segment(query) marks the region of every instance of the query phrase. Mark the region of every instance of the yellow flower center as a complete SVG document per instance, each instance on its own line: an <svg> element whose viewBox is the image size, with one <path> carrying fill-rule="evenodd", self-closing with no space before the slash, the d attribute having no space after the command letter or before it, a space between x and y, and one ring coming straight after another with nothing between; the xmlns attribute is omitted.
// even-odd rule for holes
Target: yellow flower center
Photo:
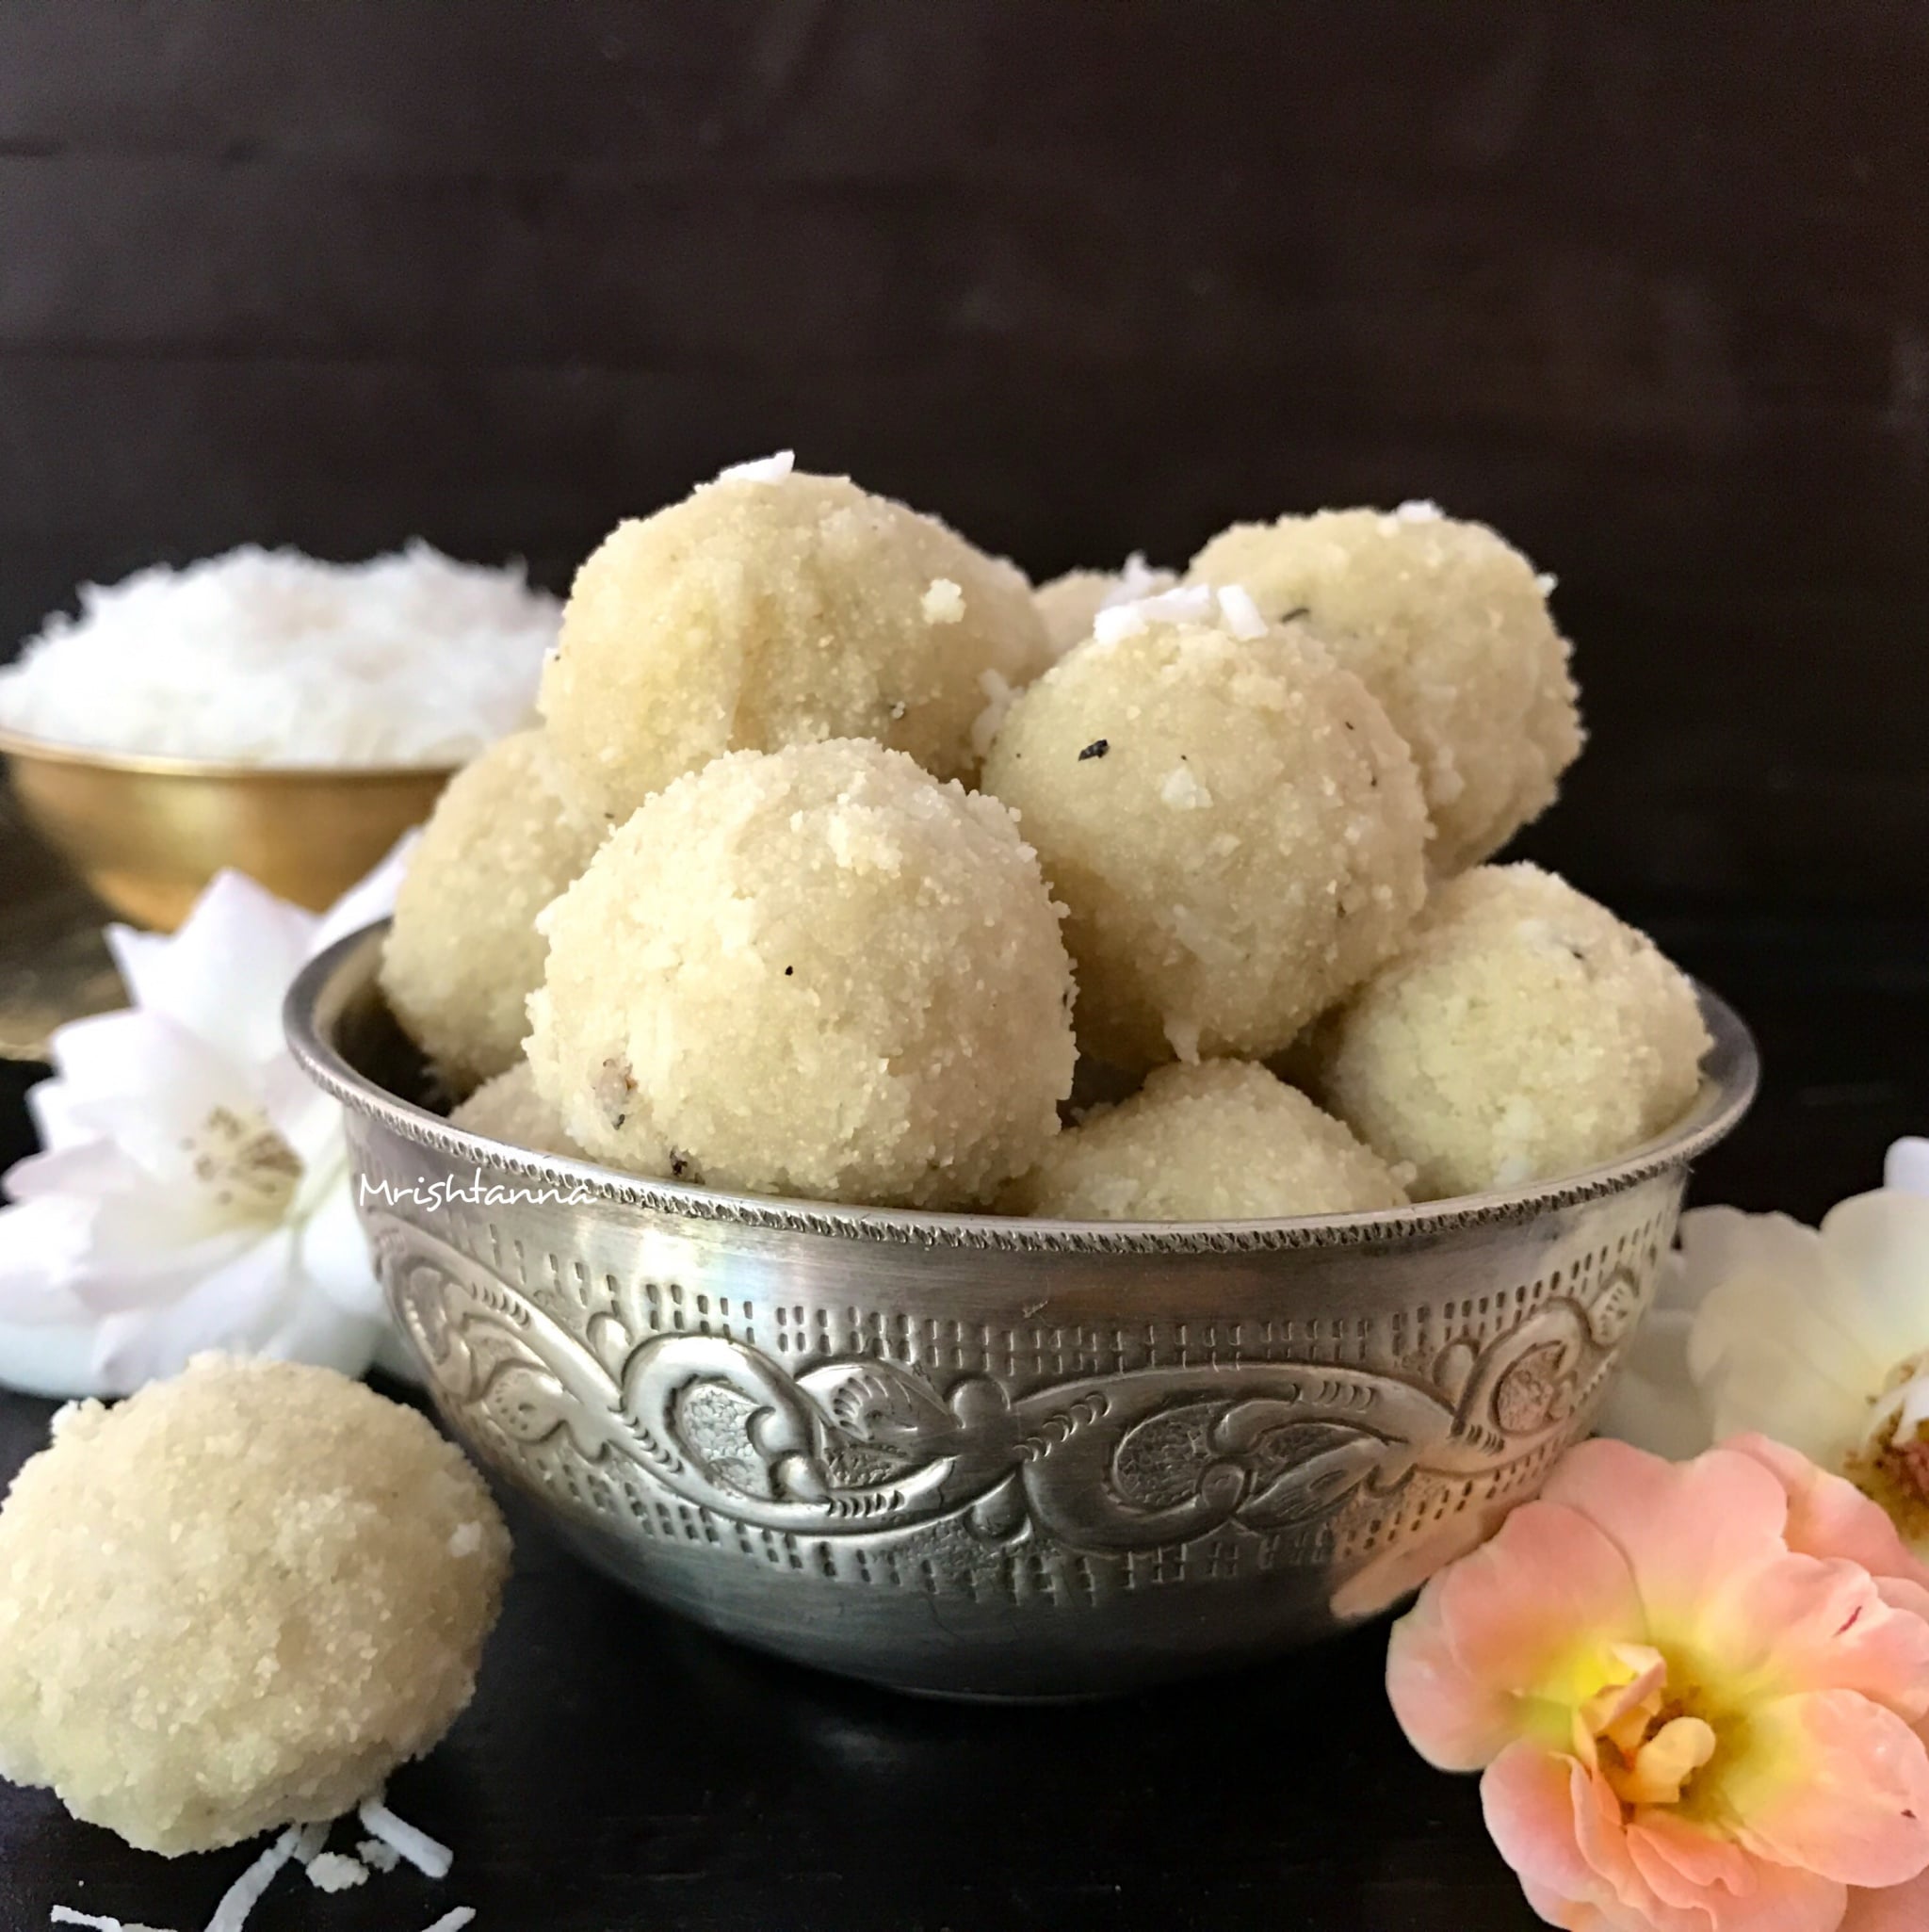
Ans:
<svg viewBox="0 0 1929 1932"><path fill-rule="evenodd" d="M1602 1662L1608 1680L1573 1708L1572 1743L1576 1757L1600 1773L1625 1807L1669 1806L1679 1802L1693 1778L1713 1758L1719 1741L1712 1726L1686 1707L1690 1699L1670 1694L1666 1661L1659 1650L1641 1645L1614 1645Z"/></svg>
<svg viewBox="0 0 1929 1932"><path fill-rule="evenodd" d="M182 1144L204 1209L219 1226L272 1226L283 1220L295 1197L303 1171L300 1156L264 1114L218 1105Z"/></svg>

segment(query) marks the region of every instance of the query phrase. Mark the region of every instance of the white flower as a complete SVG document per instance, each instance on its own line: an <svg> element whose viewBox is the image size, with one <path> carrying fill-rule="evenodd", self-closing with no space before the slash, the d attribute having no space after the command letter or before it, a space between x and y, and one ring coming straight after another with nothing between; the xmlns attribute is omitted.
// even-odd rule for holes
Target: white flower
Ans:
<svg viewBox="0 0 1929 1932"><path fill-rule="evenodd" d="M203 893L181 930L170 938L110 925L105 934L133 1006L58 1029L50 1047L56 1076L27 1096L43 1151L20 1161L5 1178L13 1205L0 1211L0 1382L51 1395L121 1394L177 1371L198 1351L216 1348L324 1363L359 1375L388 1334L387 1319L353 1209L339 1108L303 1078L284 1046L280 1010L291 977L318 950L390 910L411 840L323 917L286 904L240 873L223 872Z"/></svg>
<svg viewBox="0 0 1929 1932"><path fill-rule="evenodd" d="M1726 1208L1699 1209L1681 1217L1679 1252L1670 1258L1655 1308L1641 1331L1599 1426L1670 1457L1684 1457L1737 1433L1759 1431L1848 1478L1886 1507L1919 1552L1929 1556L1929 1141L1913 1140L1891 1148L1882 1189L1843 1201L1813 1229L1780 1214L1750 1215Z"/></svg>

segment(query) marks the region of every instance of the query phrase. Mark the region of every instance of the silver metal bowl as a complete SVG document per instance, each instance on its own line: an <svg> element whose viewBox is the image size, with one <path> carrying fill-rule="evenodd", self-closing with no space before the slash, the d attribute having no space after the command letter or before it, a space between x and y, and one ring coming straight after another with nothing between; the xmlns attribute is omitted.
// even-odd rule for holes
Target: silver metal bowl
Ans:
<svg viewBox="0 0 1929 1932"><path fill-rule="evenodd" d="M423 1073L376 990L379 929L318 957L290 990L286 1022L296 1057L346 1107L352 1168L378 1270L447 1423L481 1459L542 1501L567 1541L643 1595L761 1648L891 1686L951 1696L1037 1699L1109 1693L1281 1651L1386 1607L1526 1497L1587 1422L1651 1296L1692 1160L1733 1127L1753 1096L1758 1062L1745 1028L1719 999L1702 995L1714 1047L1696 1102L1669 1134L1620 1160L1556 1182L1390 1212L1228 1225L1073 1224L859 1209L724 1194L521 1151L455 1128L419 1102Z"/></svg>

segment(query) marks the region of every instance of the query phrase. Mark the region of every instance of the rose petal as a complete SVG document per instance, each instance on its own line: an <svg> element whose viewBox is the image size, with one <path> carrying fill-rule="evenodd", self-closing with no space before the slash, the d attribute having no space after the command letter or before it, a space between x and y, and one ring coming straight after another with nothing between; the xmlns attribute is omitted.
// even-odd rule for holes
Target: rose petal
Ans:
<svg viewBox="0 0 1929 1932"><path fill-rule="evenodd" d="M1719 1768L1721 1801L1733 1810L1738 1840L1745 1848L1778 1863L1812 1871L1851 1885L1877 1888L1914 1879L1929 1867L1929 1751L1913 1729L1893 1713L1851 1691L1824 1691L1783 1698L1752 1708L1740 1761Z"/></svg>
<svg viewBox="0 0 1929 1932"><path fill-rule="evenodd" d="M1703 1901L1710 1911L1716 1909L1713 1898L1723 1892L1742 1898L1755 1888L1754 1862L1736 1843L1689 1823L1674 1809L1648 1808L1638 1813L1628 1828L1629 1851L1638 1870L1666 1903L1682 1908Z"/></svg>
<svg viewBox="0 0 1929 1932"><path fill-rule="evenodd" d="M1541 1493L1545 1502L1566 1506L1593 1522L1623 1552L1647 1620L1644 1634L1655 1641L1692 1637L1710 1603L1785 1553L1782 1534L1788 1509L1786 1491L1769 1471L1749 1457L1716 1449L1686 1464L1675 1465L1614 1440L1580 1443L1556 1465Z"/></svg>
<svg viewBox="0 0 1929 1932"><path fill-rule="evenodd" d="M1820 1468L1780 1442L1759 1435L1746 1435L1724 1444L1726 1449L1753 1457L1773 1472L1785 1488L1790 1503L1785 1537L1791 1550L1820 1557L1841 1557L1857 1563L1877 1578L1897 1578L1929 1590L1929 1567L1911 1553L1888 1514L1845 1480Z"/></svg>
<svg viewBox="0 0 1929 1932"><path fill-rule="evenodd" d="M1564 1744L1573 1706L1614 1680L1598 1676L1587 1683L1550 1682L1582 1657L1599 1658L1613 1643L1639 1641L1644 1631L1627 1562L1612 1543L1578 1512L1532 1502L1513 1512L1492 1540L1434 1578L1390 1636L1386 1686L1396 1715L1417 1750L1441 1769L1479 1769L1532 1725L1541 1728L1543 1743ZM1557 1711L1537 1707L1537 1700L1564 1695L1569 1701Z"/></svg>
<svg viewBox="0 0 1929 1932"><path fill-rule="evenodd" d="M1766 1700L1795 1691L1842 1689L1869 1697L1913 1723L1929 1712L1929 1623L1885 1601L1874 1580L1859 1565L1791 1554L1739 1576L1734 1586L1714 1593L1698 1620L1700 1640L1714 1660L1728 1696Z"/></svg>
<svg viewBox="0 0 1929 1932"><path fill-rule="evenodd" d="M1838 1881L1789 1867L1771 1865L1669 1810L1652 1810L1641 1812L1627 1831L1629 1849L1633 1862L1665 1904L1699 1910L1710 1932L1833 1932L1842 1912L1846 1888Z"/></svg>
<svg viewBox="0 0 1929 1932"><path fill-rule="evenodd" d="M1929 1927L1929 1874L1910 1882L1879 1891L1851 1889L1847 1911L1840 1923L1840 1932L1922 1932Z"/></svg>
<svg viewBox="0 0 1929 1932"><path fill-rule="evenodd" d="M1583 1854L1577 1827L1578 1810L1593 1801L1585 1770L1572 1758L1523 1742L1508 1746L1486 1770L1480 1788L1486 1826L1502 1857L1529 1890L1536 1910L1551 1924L1566 1925L1584 1923L1571 1908L1598 1907L1603 1898L1619 1903L1616 1892ZM1548 1901L1559 1901L1560 1910L1549 1911Z"/></svg>

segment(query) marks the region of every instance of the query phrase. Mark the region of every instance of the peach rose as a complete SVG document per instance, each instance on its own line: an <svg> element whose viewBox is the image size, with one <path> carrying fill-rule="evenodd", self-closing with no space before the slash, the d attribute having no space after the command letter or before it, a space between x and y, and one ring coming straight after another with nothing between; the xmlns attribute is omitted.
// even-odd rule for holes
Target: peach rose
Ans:
<svg viewBox="0 0 1929 1932"><path fill-rule="evenodd" d="M1395 1713L1417 1750L1443 1770L1481 1770L1488 1828L1544 1921L1580 1932L1922 1932L1929 1921L1929 1576L1883 1512L1848 1484L1761 1437L1744 1437L1678 1466L1613 1440L1584 1443L1562 1460L1539 1500L1516 1510L1490 1543L1435 1576L1392 1634L1386 1680Z"/></svg>

